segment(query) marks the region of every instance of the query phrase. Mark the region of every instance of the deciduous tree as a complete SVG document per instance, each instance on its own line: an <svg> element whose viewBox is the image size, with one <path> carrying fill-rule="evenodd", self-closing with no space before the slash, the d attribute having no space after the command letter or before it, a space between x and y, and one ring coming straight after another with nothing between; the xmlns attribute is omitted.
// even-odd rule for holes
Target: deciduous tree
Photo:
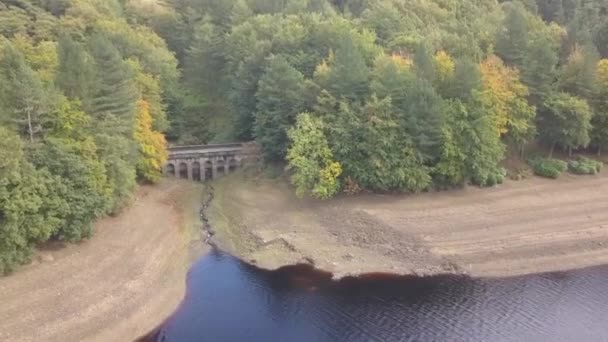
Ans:
<svg viewBox="0 0 608 342"><path fill-rule="evenodd" d="M555 146L560 146L566 149L571 153L572 149L576 149L582 147L587 147L590 142L590 137L592 113L587 101L583 99L575 97L565 93L558 93L549 97L544 103L539 115L538 127L541 139L551 147L551 155Z"/></svg>
<svg viewBox="0 0 608 342"><path fill-rule="evenodd" d="M148 103L144 100L138 101L138 108L136 120L135 140L137 141L139 154L136 167L139 178L145 181L155 183L160 180L162 173L162 168L167 160L168 156L165 137L159 132L153 129L153 122Z"/></svg>
<svg viewBox="0 0 608 342"><path fill-rule="evenodd" d="M521 83L518 70L512 68L506 67L498 57L491 56L480 64L480 68L482 76L483 89L480 94L481 99L491 111L494 121L494 126L499 135L506 136L513 140L522 151L525 143L532 138L535 131L534 124L534 120L536 113L536 109L527 103L528 88Z"/></svg>
<svg viewBox="0 0 608 342"><path fill-rule="evenodd" d="M598 82L597 93L593 101L594 115L592 121L593 128L591 134L591 139L592 143L598 150L598 154L599 154L608 147L608 59L602 59L597 66L597 72Z"/></svg>
<svg viewBox="0 0 608 342"><path fill-rule="evenodd" d="M529 29L526 17L526 10L520 3L516 2L507 3L506 15L496 37L496 53L509 65L522 66L523 64L525 53L529 43Z"/></svg>
<svg viewBox="0 0 608 342"><path fill-rule="evenodd" d="M2 47L0 58L0 122L4 125L11 127L28 138L32 144L42 130L44 114L48 112L49 108L49 98L42 83L36 74L26 63L22 54L13 47L11 43L6 42Z"/></svg>
<svg viewBox="0 0 608 342"><path fill-rule="evenodd" d="M312 116L308 113L303 113L298 116L296 126L289 131L289 136L291 143L287 157L288 163L288 169L292 171L292 182L296 188L296 193L300 196L310 194L318 198L325 199L329 198L336 194L340 188L339 177L342 172L340 164L333 160L333 156L323 131L323 122L319 119Z"/></svg>

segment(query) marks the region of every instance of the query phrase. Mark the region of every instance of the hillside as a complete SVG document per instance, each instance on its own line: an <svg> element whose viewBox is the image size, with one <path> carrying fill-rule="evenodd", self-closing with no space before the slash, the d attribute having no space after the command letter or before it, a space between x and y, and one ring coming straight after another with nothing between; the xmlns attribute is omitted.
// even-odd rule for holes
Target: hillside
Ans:
<svg viewBox="0 0 608 342"><path fill-rule="evenodd" d="M608 4L602 0L529 0L523 1L463 0L5 0L0 1L0 232L0 273L7 273L28 260L35 245L50 240L77 242L92 236L94 220L118 213L130 203L137 184L158 182L166 156L166 139L180 144L257 140L268 163L286 163L297 195L327 199L341 192L353 194L363 191L412 193L467 185L490 186L505 180L505 157L517 156L519 164L529 159L538 174L556 178L567 166L561 162L529 154L530 146L571 159L573 173L596 173L600 165L588 160L574 160L579 152L602 154L608 143Z"/></svg>
<svg viewBox="0 0 608 342"><path fill-rule="evenodd" d="M360 190L412 192L472 184L486 186L502 182L506 171L500 166L507 153L526 159L537 156L526 154L529 146L540 146L545 152L563 151L571 156L582 150L600 153L608 144L608 3L602 0L532 0L520 1L466 0L228 0L164 0L164 11L138 16L164 38L181 63L186 94L183 110L173 119L173 137L185 141L257 140L267 160L287 163L293 175L292 182L299 194L327 198L341 191L352 193ZM552 168L538 167L538 173L555 174L554 161L542 162Z"/></svg>
<svg viewBox="0 0 608 342"><path fill-rule="evenodd" d="M49 239L76 242L92 237L94 221L107 215L115 215L132 202L137 182L155 183L160 179L162 166L167 156L163 132L167 129L172 103L176 102L179 77L176 60L162 39L149 28L132 22L122 2L115 0L76 0L72 1L4 0L0 4L0 274L9 273L17 265L28 261L34 246Z"/></svg>

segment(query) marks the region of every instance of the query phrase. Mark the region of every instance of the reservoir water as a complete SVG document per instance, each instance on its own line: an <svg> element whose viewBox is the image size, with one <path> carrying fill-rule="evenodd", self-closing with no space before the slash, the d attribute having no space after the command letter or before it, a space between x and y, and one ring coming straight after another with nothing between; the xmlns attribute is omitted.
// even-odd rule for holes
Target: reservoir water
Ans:
<svg viewBox="0 0 608 342"><path fill-rule="evenodd" d="M608 265L574 271L495 279L476 279L465 276L449 276L421 277L374 274L333 281L331 275L306 265L289 266L275 271L263 270L219 251L214 251L196 263L188 274L186 295L178 310L156 330L140 341L187 342L217 341L222 342L292 341L296 342L363 341L571 341L579 342L608 341Z"/></svg>

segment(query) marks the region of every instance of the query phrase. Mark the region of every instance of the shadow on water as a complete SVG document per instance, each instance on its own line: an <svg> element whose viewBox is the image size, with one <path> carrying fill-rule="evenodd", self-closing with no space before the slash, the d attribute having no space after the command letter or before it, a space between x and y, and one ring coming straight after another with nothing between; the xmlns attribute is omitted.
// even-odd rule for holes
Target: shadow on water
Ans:
<svg viewBox="0 0 608 342"><path fill-rule="evenodd" d="M608 341L608 265L569 272L552 273L497 279L476 279L464 276L443 275L431 277L399 276L388 274L371 274L334 281L331 273L320 271L308 265L287 266L275 271L261 269L220 251L215 250L195 264L188 274L186 296L175 313L151 333L137 340L141 342L260 341L468 341Z"/></svg>

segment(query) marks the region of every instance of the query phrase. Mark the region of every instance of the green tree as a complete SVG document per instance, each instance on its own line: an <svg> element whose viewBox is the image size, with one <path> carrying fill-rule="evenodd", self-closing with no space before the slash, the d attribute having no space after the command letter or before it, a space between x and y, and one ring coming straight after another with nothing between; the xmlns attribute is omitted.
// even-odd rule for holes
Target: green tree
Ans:
<svg viewBox="0 0 608 342"><path fill-rule="evenodd" d="M499 162L504 158L505 147L501 141L499 132L494 128L494 119L490 110L480 98L480 94L475 90L470 103L466 104L458 100L450 101L446 106L446 124L443 131L443 141L440 161L434 169L434 176L438 184L447 185L460 185L470 182L477 185L486 186L502 182L504 175L504 170L499 166Z"/></svg>
<svg viewBox="0 0 608 342"><path fill-rule="evenodd" d="M608 58L608 20L605 20L603 24L598 29L595 36L594 40L595 44L603 58Z"/></svg>
<svg viewBox="0 0 608 342"><path fill-rule="evenodd" d="M303 110L304 98L303 94L305 90L304 76L294 68L281 56L275 56L270 59L265 73L260 80L256 94L257 104L257 110L255 120L255 133L256 139L260 144L267 160L279 160L286 155L288 142L287 131L295 122L297 114Z"/></svg>
<svg viewBox="0 0 608 342"><path fill-rule="evenodd" d="M597 64L599 60L599 55L594 47L590 45L582 47L577 47L573 50L568 59L567 64L563 67L559 84L561 90L580 97L590 100L595 93L597 84Z"/></svg>
<svg viewBox="0 0 608 342"><path fill-rule="evenodd" d="M576 149L582 147L587 147L590 142L590 137L592 113L588 103L583 99L575 97L565 93L557 93L546 99L539 116L538 128L541 140L548 144L551 148L550 156L556 146L560 146L566 149L571 153L572 149Z"/></svg>
<svg viewBox="0 0 608 342"><path fill-rule="evenodd" d="M106 184L103 165L98 161L95 146L91 138L80 141L67 138L46 138L43 143L33 151L32 161L37 168L46 170L61 184L51 189L67 204L66 209L61 214L64 224L53 234L60 239L75 242L90 237L93 232L92 221L103 214L106 206L104 194Z"/></svg>
<svg viewBox="0 0 608 342"><path fill-rule="evenodd" d="M379 191L389 191L396 190L401 191L418 192L430 186L429 168L425 165L421 154L417 151L411 138L405 128L400 125L400 113L393 107L390 96L382 99L372 96L369 102L362 107L343 101L336 112L324 113L323 117L327 123L327 132L332 151L342 166L344 176L365 189Z"/></svg>
<svg viewBox="0 0 608 342"><path fill-rule="evenodd" d="M135 115L135 108L138 94L134 79L133 71L123 59L120 54L110 41L100 34L95 34L89 41L90 52L95 62L95 83L90 101L83 101L88 112L97 120L103 121L107 124L114 121L116 125L111 128L113 133L119 133L131 137L134 129ZM112 120L114 118L119 120Z"/></svg>
<svg viewBox="0 0 608 342"><path fill-rule="evenodd" d="M58 195L49 190L48 186L51 181L44 173L39 173L26 161L22 144L18 136L4 128L0 126L0 218L0 274L5 274L11 272L15 266L27 261L34 245L39 242L47 240L63 222L57 215L57 211L65 210Z"/></svg>
<svg viewBox="0 0 608 342"><path fill-rule="evenodd" d="M39 135L42 129L44 116L48 111L49 105L49 98L40 80L35 73L25 62L24 58L10 43L6 42L2 47L0 59L0 123L9 127L24 135L28 136L29 140L33 143L35 138Z"/></svg>
<svg viewBox="0 0 608 342"><path fill-rule="evenodd" d="M435 70L434 59L428 47L424 44L420 44L417 48L414 55L413 60L415 67L416 72L419 77L427 80L433 82L435 78Z"/></svg>
<svg viewBox="0 0 608 342"><path fill-rule="evenodd" d="M498 31L496 39L496 52L499 57L509 65L523 66L524 57L529 41L529 29L526 17L526 10L519 2L508 3L506 11L506 15L502 24Z"/></svg>
<svg viewBox="0 0 608 342"><path fill-rule="evenodd" d="M525 84L529 87L531 96L534 103L539 103L551 93L555 85L557 76L556 67L559 59L557 52L552 43L549 39L543 37L533 41L529 45L526 51L522 68L522 78Z"/></svg>
<svg viewBox="0 0 608 342"><path fill-rule="evenodd" d="M435 90L431 82L413 71L407 62L398 57L379 57L372 73L371 90L381 98L389 97L393 107L397 114L395 118L403 129L413 147L426 162L433 161L437 155L437 150L441 141L441 130L443 123L441 104L442 100Z"/></svg>
<svg viewBox="0 0 608 342"><path fill-rule="evenodd" d="M355 45L351 37L344 35L340 40L333 59L331 62L327 80L327 84L320 84L325 88L334 96L338 98L343 98L353 102L359 102L368 94L369 80L369 70L361 53Z"/></svg>
<svg viewBox="0 0 608 342"><path fill-rule="evenodd" d="M419 79L405 89L406 93L406 99L399 108L400 113L399 118L401 127L404 127L416 150L426 163L434 163L438 154L438 149L441 142L441 132L444 120L442 108L442 99L435 90L430 81Z"/></svg>
<svg viewBox="0 0 608 342"><path fill-rule="evenodd" d="M537 0L539 12L545 21L554 21L559 23L564 24L566 20L565 15L565 10L563 6L563 0Z"/></svg>
<svg viewBox="0 0 608 342"><path fill-rule="evenodd" d="M57 61L56 42L52 41L41 41L37 42L27 36L17 35L11 42L15 48L21 52L25 59L27 64L32 68L45 86L49 84L53 81L57 67Z"/></svg>
<svg viewBox="0 0 608 342"><path fill-rule="evenodd" d="M136 166L138 158L138 148L136 142L130 139L119 135L108 133L112 128L119 124L118 123L110 121L95 134L95 143L97 146L97 153L105 168L108 185L110 199L107 204L106 211L111 214L116 214L126 205L130 203L135 189L137 185L136 180Z"/></svg>
<svg viewBox="0 0 608 342"><path fill-rule="evenodd" d="M90 50L96 66L96 81L87 110L96 122L95 140L100 158L104 164L112 199L108 205L108 211L114 213L130 200L136 184L137 145L134 139L136 128L136 102L139 96L132 70L109 40L100 34L95 34L89 41Z"/></svg>
<svg viewBox="0 0 608 342"><path fill-rule="evenodd" d="M450 80L447 86L443 87L444 91L443 96L447 98L455 99L459 99L466 102L471 98L473 90L480 89L482 85L479 65L469 58L460 58L456 60L455 65L454 77Z"/></svg>
<svg viewBox="0 0 608 342"><path fill-rule="evenodd" d="M406 99L405 89L409 88L411 84L416 83L416 77L412 67L412 62L397 55L394 56L380 55L375 59L374 67L371 73L371 79L370 88L372 92L381 98L390 97L394 105L401 107L405 105Z"/></svg>
<svg viewBox="0 0 608 342"><path fill-rule="evenodd" d="M382 100L372 97L362 110L358 127L354 128L361 131L361 138L358 142L351 141L350 144L358 144L361 151L367 155L363 160L354 160L350 158L350 164L359 164L363 166L356 168L350 167L351 170L359 170L360 172L352 174L353 178L367 189L384 191L395 190L413 192L418 192L430 187L431 179L428 168L424 164L424 156L416 148L415 142L417 137L412 137L406 126L400 125L400 114L394 111L390 97Z"/></svg>
<svg viewBox="0 0 608 342"><path fill-rule="evenodd" d="M10 271L17 265L26 261L34 246L51 238L69 241L78 241L91 235L94 220L105 214L118 212L131 198L136 185L136 169L145 179L158 178L164 150L164 137L158 132L167 128L166 111L188 107L183 104L176 59L166 46L165 42L143 23L143 16L125 15L126 1L87 0L77 1L55 0L20 0L0 3L0 150L0 274ZM177 0L170 5L180 2L190 9L196 7L198 0ZM138 102L149 104L137 113L135 109ZM195 22L201 19L200 14L187 17ZM192 32L179 32L185 36Z"/></svg>
<svg viewBox="0 0 608 342"><path fill-rule="evenodd" d="M598 64L597 68L598 84L597 93L593 101L594 115L592 119L592 124L593 128L591 134L591 139L592 143L598 150L598 154L599 154L608 147L608 59L603 59Z"/></svg>
<svg viewBox="0 0 608 342"><path fill-rule="evenodd" d="M223 49L223 36L219 29L207 20L204 20L195 30L193 40L188 50L184 64L184 80L189 86L202 92L202 93L217 96L221 96L226 89L224 71L226 61L222 53Z"/></svg>
<svg viewBox="0 0 608 342"><path fill-rule="evenodd" d="M309 113L303 113L298 116L296 126L289 131L289 136L291 143L287 157L288 163L288 169L293 172L291 180L296 188L296 192L299 197L309 194L321 199L327 199L335 195L340 190L340 184L338 178L342 172L340 164L333 160L333 156L323 131L323 123L320 119L312 117Z"/></svg>
<svg viewBox="0 0 608 342"><path fill-rule="evenodd" d="M236 138L242 140L251 140L253 136L255 115L256 101L255 95L259 81L265 71L264 67L266 59L272 51L272 43L266 30L278 30L277 23L270 17L260 17L255 20L248 21L234 28L226 38L226 50L227 67L229 71L228 79L230 88L228 94L234 116L234 129Z"/></svg>
<svg viewBox="0 0 608 342"><path fill-rule="evenodd" d="M58 52L58 68L55 81L56 86L68 97L74 99L78 99L82 101L87 101L91 100L95 78L95 69L92 59L83 46L75 41L68 35L62 35L59 39L57 48Z"/></svg>

